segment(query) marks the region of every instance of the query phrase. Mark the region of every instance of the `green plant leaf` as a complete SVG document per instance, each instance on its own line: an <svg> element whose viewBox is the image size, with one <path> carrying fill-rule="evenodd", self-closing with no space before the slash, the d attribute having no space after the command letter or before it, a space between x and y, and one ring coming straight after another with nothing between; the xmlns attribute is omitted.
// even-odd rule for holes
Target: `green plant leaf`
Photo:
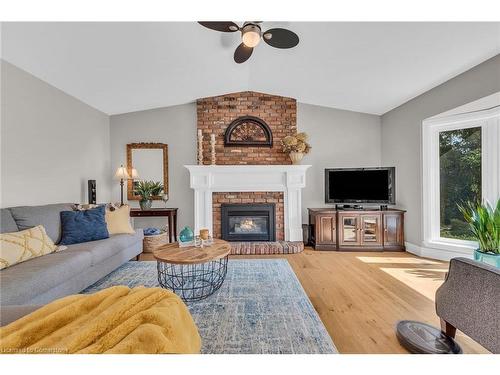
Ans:
<svg viewBox="0 0 500 375"><path fill-rule="evenodd" d="M164 188L162 183L153 181L139 181L134 188L134 192L141 197L140 200L149 200L156 196L160 195Z"/></svg>
<svg viewBox="0 0 500 375"><path fill-rule="evenodd" d="M465 220L469 225L470 230L475 239L478 241L480 250L484 252L489 252L497 254L500 254L500 199L498 199L494 208L487 202L482 204L478 203L467 202L465 205L458 205L458 209L462 214Z"/></svg>

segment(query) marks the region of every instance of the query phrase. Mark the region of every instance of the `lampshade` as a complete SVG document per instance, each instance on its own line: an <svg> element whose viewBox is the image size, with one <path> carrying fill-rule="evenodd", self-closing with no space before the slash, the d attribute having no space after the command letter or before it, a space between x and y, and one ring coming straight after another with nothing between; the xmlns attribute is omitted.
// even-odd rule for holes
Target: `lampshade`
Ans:
<svg viewBox="0 0 500 375"><path fill-rule="evenodd" d="M131 177L129 178L134 179L138 179L139 177L137 170L134 168L132 168L131 173Z"/></svg>
<svg viewBox="0 0 500 375"><path fill-rule="evenodd" d="M122 165L116 170L116 172L114 177L116 180L129 179L130 177L126 168Z"/></svg>

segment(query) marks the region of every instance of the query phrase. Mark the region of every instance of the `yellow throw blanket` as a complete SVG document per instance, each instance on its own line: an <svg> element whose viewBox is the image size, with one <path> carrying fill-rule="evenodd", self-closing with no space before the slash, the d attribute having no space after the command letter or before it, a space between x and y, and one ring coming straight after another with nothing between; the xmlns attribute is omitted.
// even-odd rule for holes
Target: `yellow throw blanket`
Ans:
<svg viewBox="0 0 500 375"><path fill-rule="evenodd" d="M88 295L73 295L55 301L16 321L0 329L0 353L92 353L199 353L201 346L201 340L196 326L186 306L179 297L170 291L164 289L139 287L131 289L125 286L116 286Z"/></svg>

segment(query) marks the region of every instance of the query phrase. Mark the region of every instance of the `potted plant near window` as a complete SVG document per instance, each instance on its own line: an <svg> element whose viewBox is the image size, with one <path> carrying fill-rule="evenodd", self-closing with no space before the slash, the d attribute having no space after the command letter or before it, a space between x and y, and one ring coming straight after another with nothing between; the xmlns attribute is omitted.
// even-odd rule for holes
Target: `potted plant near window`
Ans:
<svg viewBox="0 0 500 375"><path fill-rule="evenodd" d="M159 196L163 190L163 186L160 182L150 181L139 181L136 185L134 191L136 194L140 196L139 205L142 210L150 209L152 205L152 201L153 197Z"/></svg>
<svg viewBox="0 0 500 375"><path fill-rule="evenodd" d="M474 204L470 202L463 206L459 205L459 208L469 226L472 234L479 244L479 248L474 251L474 259L500 268L500 200L499 198L494 209L490 204Z"/></svg>

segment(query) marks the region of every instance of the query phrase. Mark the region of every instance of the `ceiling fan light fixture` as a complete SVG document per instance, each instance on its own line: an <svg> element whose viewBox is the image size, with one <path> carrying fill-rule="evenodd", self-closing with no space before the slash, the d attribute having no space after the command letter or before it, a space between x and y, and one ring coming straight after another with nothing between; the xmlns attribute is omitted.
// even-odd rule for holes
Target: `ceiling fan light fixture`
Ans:
<svg viewBox="0 0 500 375"><path fill-rule="evenodd" d="M255 25L249 25L245 26L242 31L242 41L245 45L246 46L252 48L256 47L259 43L261 39L261 31L259 27Z"/></svg>
<svg viewBox="0 0 500 375"><path fill-rule="evenodd" d="M233 32L240 31L242 41L236 49L233 57L235 62L239 64L243 63L249 59L252 54L255 47L260 43L261 39L268 45L275 48L284 49L292 48L298 45L299 41L299 36L290 30L281 28L272 28L263 32L259 24L263 21L247 21L240 28L236 23L229 21L200 21L199 24L209 29L224 32Z"/></svg>

